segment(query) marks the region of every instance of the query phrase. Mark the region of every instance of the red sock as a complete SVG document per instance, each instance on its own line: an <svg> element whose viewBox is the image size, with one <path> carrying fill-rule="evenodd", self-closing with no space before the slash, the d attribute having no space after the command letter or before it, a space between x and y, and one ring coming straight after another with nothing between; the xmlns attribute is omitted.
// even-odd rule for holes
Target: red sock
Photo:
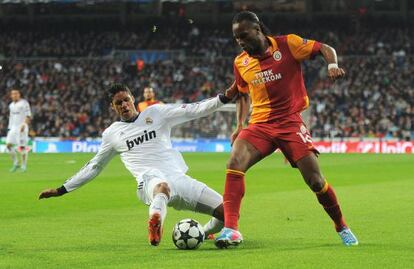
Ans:
<svg viewBox="0 0 414 269"><path fill-rule="evenodd" d="M347 226L342 215L342 213L339 205L337 199L336 195L332 187L327 183L325 183L325 185L321 191L316 193L317 198L319 202L324 208L324 209L330 217L334 222L335 224L335 228L337 232L341 231L344 227L348 227Z"/></svg>
<svg viewBox="0 0 414 269"><path fill-rule="evenodd" d="M245 192L244 173L239 171L235 170L228 169L226 175L226 180L224 193L223 198L224 215L225 223L224 225L225 227L237 230L238 228L238 221L240 213L240 209L241 201L243 197Z"/></svg>

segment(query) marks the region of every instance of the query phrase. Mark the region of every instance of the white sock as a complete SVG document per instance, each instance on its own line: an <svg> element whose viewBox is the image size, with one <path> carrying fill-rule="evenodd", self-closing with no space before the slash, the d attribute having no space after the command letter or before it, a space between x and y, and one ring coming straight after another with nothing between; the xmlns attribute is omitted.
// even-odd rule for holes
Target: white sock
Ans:
<svg viewBox="0 0 414 269"><path fill-rule="evenodd" d="M22 166L22 168L26 168L27 164L28 152L27 152L25 147L24 147L21 152L22 164L21 168Z"/></svg>
<svg viewBox="0 0 414 269"><path fill-rule="evenodd" d="M224 222L214 217L212 217L207 224L205 224L203 228L206 235L214 234L220 232L224 226Z"/></svg>
<svg viewBox="0 0 414 269"><path fill-rule="evenodd" d="M167 212L167 206L169 199L167 195L163 193L160 193L156 194L149 208L149 214L150 218L154 213L159 213L161 217L161 222L163 223L165 219Z"/></svg>
<svg viewBox="0 0 414 269"><path fill-rule="evenodd" d="M10 150L9 151L11 157L13 161L13 165L18 165L18 160L16 151L14 147L12 146Z"/></svg>

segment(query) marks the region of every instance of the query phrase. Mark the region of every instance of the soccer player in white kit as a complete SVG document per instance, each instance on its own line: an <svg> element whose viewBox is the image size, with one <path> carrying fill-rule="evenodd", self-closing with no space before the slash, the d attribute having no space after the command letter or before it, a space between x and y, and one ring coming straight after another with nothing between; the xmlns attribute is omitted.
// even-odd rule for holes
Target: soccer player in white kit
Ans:
<svg viewBox="0 0 414 269"><path fill-rule="evenodd" d="M222 229L224 217L223 213L222 196L202 183L186 175L188 168L179 152L172 148L170 135L172 127L185 122L211 114L230 100L236 92L235 84L226 90L226 94L221 94L214 98L208 99L201 102L188 104L156 104L139 113L134 105L134 98L128 87L122 84L113 84L109 90L109 96L112 108L120 117L121 121L116 121L103 132L101 146L97 154L77 173L57 189L47 189L40 194L39 199L62 195L78 188L98 175L104 167L116 154L120 154L121 159L125 166L138 181L137 194L140 200L149 206L149 216L148 227L150 244L155 246L159 244L162 236L162 224L165 219L168 206L180 210L190 210L214 216L204 227L206 235L217 233Z"/></svg>
<svg viewBox="0 0 414 269"><path fill-rule="evenodd" d="M9 112L10 110L9 118L8 131L6 139L6 146L9 152L13 162L13 165L9 172L15 172L19 167L22 172L26 171L27 167L27 162L28 154L27 147L28 141L29 127L31 116L31 112L29 103L21 97L21 92L17 89L12 89L10 92L10 96L12 101L9 105ZM21 165L19 165L19 160L18 155L21 154Z"/></svg>

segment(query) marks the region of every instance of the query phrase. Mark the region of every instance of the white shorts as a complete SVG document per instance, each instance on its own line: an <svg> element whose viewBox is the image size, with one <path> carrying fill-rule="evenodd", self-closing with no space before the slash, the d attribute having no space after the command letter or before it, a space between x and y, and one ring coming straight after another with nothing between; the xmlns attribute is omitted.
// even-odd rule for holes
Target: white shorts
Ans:
<svg viewBox="0 0 414 269"><path fill-rule="evenodd" d="M187 175L184 175L172 178L166 176L158 170L154 169L145 173L142 178L138 178L138 188L137 192L138 198L146 204L150 205L154 196L153 194L155 186L161 183L167 183L170 190L170 197L168 206L180 210L189 210L212 215L214 210L222 203L222 196L210 188L205 184L194 179Z"/></svg>
<svg viewBox="0 0 414 269"><path fill-rule="evenodd" d="M25 127L23 132L20 132L20 127L18 128L13 128L8 131L6 139L6 144L12 144L18 146L27 146L29 138L28 136L29 130L28 125L24 123Z"/></svg>

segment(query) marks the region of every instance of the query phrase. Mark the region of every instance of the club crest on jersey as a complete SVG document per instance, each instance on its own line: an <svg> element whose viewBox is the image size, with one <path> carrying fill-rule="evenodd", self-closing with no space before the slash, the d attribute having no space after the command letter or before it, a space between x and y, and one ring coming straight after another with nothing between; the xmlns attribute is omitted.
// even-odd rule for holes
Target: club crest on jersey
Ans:
<svg viewBox="0 0 414 269"><path fill-rule="evenodd" d="M246 66L249 64L249 58L247 57L243 59L242 63L245 67Z"/></svg>
<svg viewBox="0 0 414 269"><path fill-rule="evenodd" d="M273 56L274 60L279 61L282 59L282 55L280 51L275 51L273 54Z"/></svg>
<svg viewBox="0 0 414 269"><path fill-rule="evenodd" d="M145 119L145 123L148 125L152 124L153 122L152 118L148 117L146 118Z"/></svg>

